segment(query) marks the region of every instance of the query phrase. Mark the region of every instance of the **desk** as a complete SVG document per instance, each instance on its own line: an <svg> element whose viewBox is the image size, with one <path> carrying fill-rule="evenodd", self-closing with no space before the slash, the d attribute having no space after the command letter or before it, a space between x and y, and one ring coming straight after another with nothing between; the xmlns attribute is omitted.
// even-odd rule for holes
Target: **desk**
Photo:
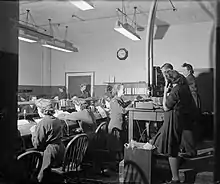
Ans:
<svg viewBox="0 0 220 184"><path fill-rule="evenodd" d="M129 127L128 134L128 141L130 142L133 138L133 120L144 120L150 122L152 121L161 122L163 121L164 113L162 109L151 110L145 109L131 108L127 108L125 109L129 111L129 124L128 129Z"/></svg>

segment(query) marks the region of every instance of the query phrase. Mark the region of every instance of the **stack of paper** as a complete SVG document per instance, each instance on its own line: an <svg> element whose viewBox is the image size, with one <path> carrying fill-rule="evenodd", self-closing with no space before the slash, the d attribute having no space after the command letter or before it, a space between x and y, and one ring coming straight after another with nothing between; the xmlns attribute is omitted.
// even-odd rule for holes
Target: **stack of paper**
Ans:
<svg viewBox="0 0 220 184"><path fill-rule="evenodd" d="M21 125L29 124L29 121L24 119L20 120L17 120L17 124L18 126Z"/></svg>

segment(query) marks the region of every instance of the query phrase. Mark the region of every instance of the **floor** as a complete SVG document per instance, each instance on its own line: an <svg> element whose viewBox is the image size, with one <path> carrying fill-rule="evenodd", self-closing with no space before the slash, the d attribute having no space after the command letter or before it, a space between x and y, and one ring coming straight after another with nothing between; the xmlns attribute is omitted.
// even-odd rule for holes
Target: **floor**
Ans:
<svg viewBox="0 0 220 184"><path fill-rule="evenodd" d="M190 159L185 162L180 170L180 174L182 182L185 184L209 184L213 183L213 167L214 163L213 158L213 142L211 141L204 141L198 148L198 155L196 158ZM110 170L109 169L106 173L107 176L95 174L92 174L92 172L88 172L91 173L86 177L90 179L91 179L84 183L97 183L112 184L119 183L119 176L118 172ZM152 182L152 184L161 184L164 182ZM161 181L163 180L161 177ZM162 177L162 172L161 175Z"/></svg>

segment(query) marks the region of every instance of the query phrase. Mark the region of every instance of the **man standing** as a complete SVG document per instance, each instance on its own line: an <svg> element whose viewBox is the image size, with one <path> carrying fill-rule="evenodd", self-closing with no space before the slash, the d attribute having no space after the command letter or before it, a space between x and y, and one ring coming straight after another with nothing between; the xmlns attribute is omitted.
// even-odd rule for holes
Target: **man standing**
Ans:
<svg viewBox="0 0 220 184"><path fill-rule="evenodd" d="M189 63L185 63L182 65L183 69L183 74L186 78L188 84L192 95L195 102L196 107L195 114L196 119L198 118L200 113L201 113L201 102L198 93L198 88L196 83L196 79L194 75L193 76L194 72L192 65L188 64ZM183 131L182 139L182 143L181 144L183 153L180 154L184 157L192 157L196 156L196 148L195 150L196 144L194 138L193 130L195 126L195 124Z"/></svg>
<svg viewBox="0 0 220 184"><path fill-rule="evenodd" d="M201 104L200 99L198 93L198 87L197 89L196 79L194 75L193 76L194 72L192 65L188 64L189 63L185 63L182 65L183 69L183 74L186 78L190 89L192 95L195 101L197 108L201 109L199 108L201 108Z"/></svg>

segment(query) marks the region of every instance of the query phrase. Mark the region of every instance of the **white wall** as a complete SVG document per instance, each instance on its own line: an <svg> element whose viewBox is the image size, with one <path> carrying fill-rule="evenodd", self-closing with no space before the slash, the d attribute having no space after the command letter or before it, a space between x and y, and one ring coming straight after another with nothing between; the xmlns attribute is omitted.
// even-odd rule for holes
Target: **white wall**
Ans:
<svg viewBox="0 0 220 184"><path fill-rule="evenodd" d="M117 81L124 82L141 81L146 80L145 67L145 55L146 51L145 44L145 38L146 32L141 32L142 39L141 41L135 42L131 41L113 30L109 30L108 32L101 33L101 31L93 35L88 34L81 38L81 41L78 45L79 49L79 53L65 53L52 50L51 63L51 85L65 85L65 72L70 72L95 71L95 84L101 84L108 81L110 75L111 79L114 75ZM213 67L209 57L209 48L212 24L211 22L204 22L202 23L183 25L171 26L165 36L162 40L155 40L154 45L154 59L155 65L161 65L165 62L172 62L177 69L185 60L192 64L196 68L208 68ZM42 80L39 76L42 71L42 48L37 44L31 44L20 42L19 57L19 84L26 85L38 85L42 84ZM129 57L124 61L119 61L116 57L116 52L120 47L125 47L129 52Z"/></svg>

